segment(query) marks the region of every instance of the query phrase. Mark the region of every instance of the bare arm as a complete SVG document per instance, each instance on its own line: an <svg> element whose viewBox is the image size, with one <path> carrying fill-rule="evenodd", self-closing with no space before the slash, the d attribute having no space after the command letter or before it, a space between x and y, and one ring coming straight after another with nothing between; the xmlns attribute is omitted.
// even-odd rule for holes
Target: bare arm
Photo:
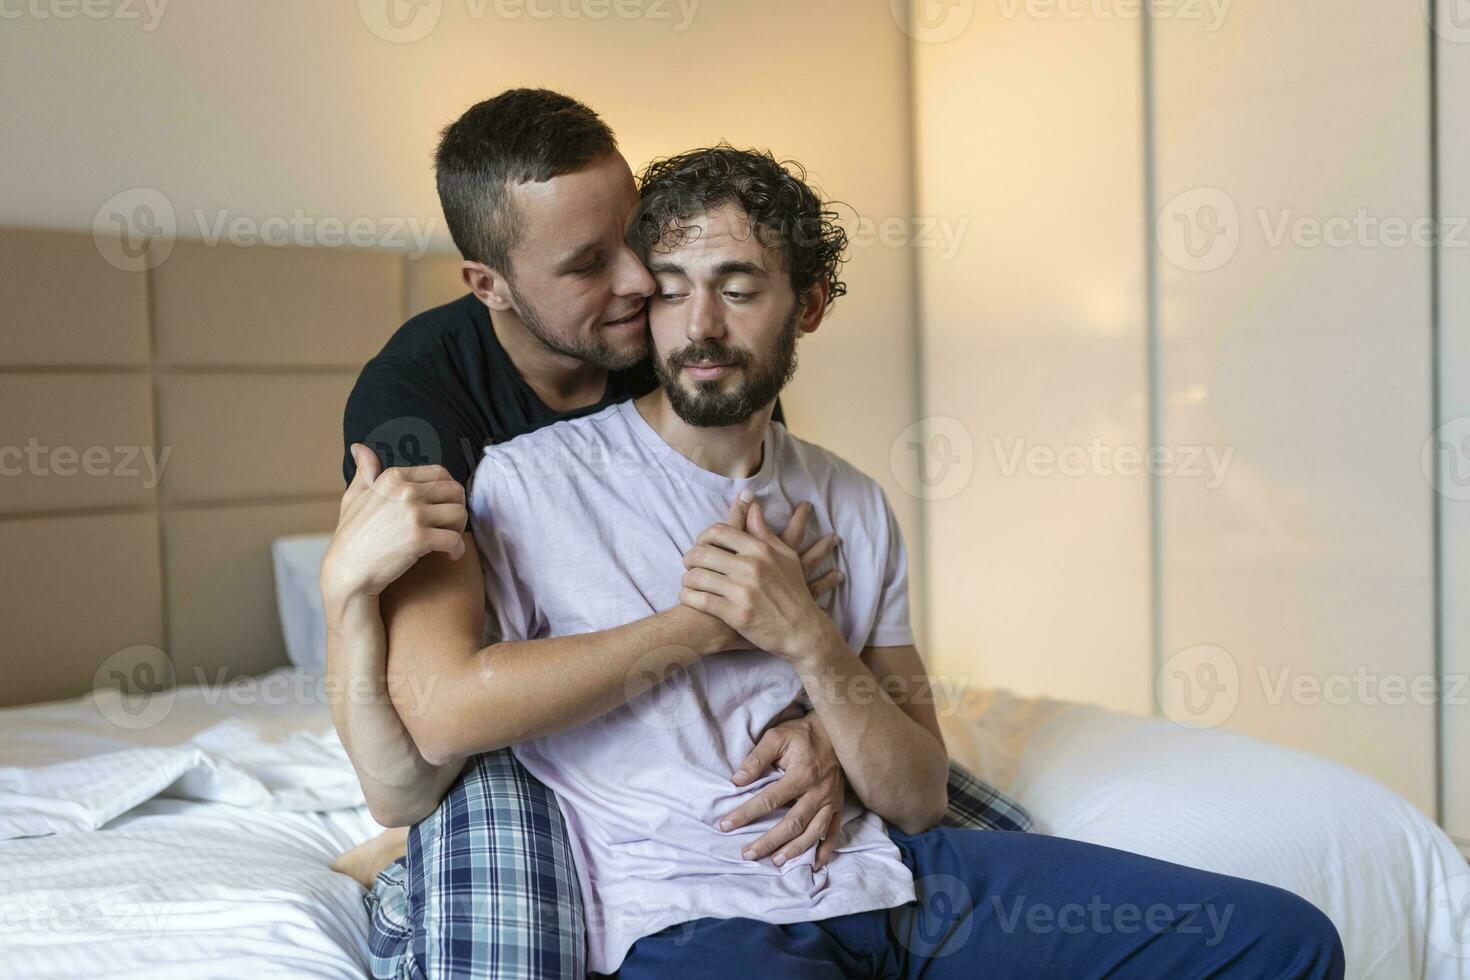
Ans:
<svg viewBox="0 0 1470 980"><path fill-rule="evenodd" d="M907 833L919 833L938 824L947 808L948 757L932 702L930 683L915 646L866 648L859 660L834 627L793 662L812 702L814 712L821 718L849 783L865 806Z"/></svg>
<svg viewBox="0 0 1470 980"><path fill-rule="evenodd" d="M739 641L723 622L681 606L613 630L579 636L482 646L485 589L472 535L463 534L464 513L436 502L458 487L440 467L388 472L379 480L376 456L355 446L360 475L344 497L342 517L321 577L328 621L329 674L335 691L334 720L376 820L388 826L408 826L432 812L462 768L465 757L592 720L661 681L674 668ZM835 542L829 535L802 555L807 568L815 568ZM837 584L829 574L810 585L819 595ZM798 541L809 509L789 530ZM744 520L744 502L731 510Z"/></svg>
<svg viewBox="0 0 1470 980"><path fill-rule="evenodd" d="M387 669L387 634L377 597L358 595L328 613L328 682L331 686L334 723L355 770L374 820L387 827L409 826L431 813L463 767L463 757L432 764L423 757L391 700Z"/></svg>
<svg viewBox="0 0 1470 980"><path fill-rule="evenodd" d="M853 654L842 635L801 586L801 570L796 554L767 527L759 504L751 506L745 530L718 523L702 533L686 556L681 603L719 617L756 646L790 662L797 672L838 756L848 782L868 808L906 832L919 832L937 824L947 806L947 755L927 693L930 686L914 647L870 648L863 655L873 666ZM902 706L884 689L909 691Z"/></svg>
<svg viewBox="0 0 1470 980"><path fill-rule="evenodd" d="M730 646L733 636L719 620L680 606L620 627L590 634L480 646L485 596L479 563L432 555L419 562L383 600L389 635L389 688L399 715L424 758L437 765L559 731L594 719L658 684L677 668ZM474 551L474 542L466 535L467 550Z"/></svg>
<svg viewBox="0 0 1470 980"><path fill-rule="evenodd" d="M473 537L465 534L465 554L456 561L440 553L423 557L377 598L359 594L329 600L328 657L336 725L375 819L386 826L407 826L425 817L437 806L469 756L570 727L604 714L662 680L672 669L730 645L732 634L717 620L681 607L612 630L570 637L481 646L485 593Z"/></svg>
<svg viewBox="0 0 1470 980"><path fill-rule="evenodd" d="M388 634L379 608L384 590L397 591L399 578L425 554L438 552L463 558L464 490L441 466L390 469L384 474L378 457L364 446L352 446L357 472L342 498L338 525L322 566L320 579L327 630L327 678L335 726L356 772L372 815L384 826L408 826L430 813L462 767L462 760L444 760L442 765L431 764L420 754L390 699L387 675Z"/></svg>

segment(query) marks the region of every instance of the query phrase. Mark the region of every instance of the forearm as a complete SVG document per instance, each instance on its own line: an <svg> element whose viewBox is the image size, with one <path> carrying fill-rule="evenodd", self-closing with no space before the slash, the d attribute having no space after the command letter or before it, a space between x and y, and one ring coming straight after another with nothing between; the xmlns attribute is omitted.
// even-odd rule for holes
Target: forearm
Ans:
<svg viewBox="0 0 1470 980"><path fill-rule="evenodd" d="M894 702L862 659L854 654L834 626L812 641L803 655L793 661L814 709L828 734L848 782L865 806L905 832L919 833L937 824L947 805L948 756L943 743Z"/></svg>
<svg viewBox="0 0 1470 980"><path fill-rule="evenodd" d="M361 596L331 606L327 618L328 683L334 723L361 784L373 818L385 826L409 826L431 813L463 766L461 759L434 766L421 755L390 697L386 671L386 633L376 598Z"/></svg>
<svg viewBox="0 0 1470 980"><path fill-rule="evenodd" d="M594 633L526 641L503 642L443 659L443 674L420 675L411 708L406 703L406 677L392 676L393 696L415 740L431 761L485 752L571 728L594 719L648 691L678 669L722 648L728 632L718 620L682 606L622 626Z"/></svg>

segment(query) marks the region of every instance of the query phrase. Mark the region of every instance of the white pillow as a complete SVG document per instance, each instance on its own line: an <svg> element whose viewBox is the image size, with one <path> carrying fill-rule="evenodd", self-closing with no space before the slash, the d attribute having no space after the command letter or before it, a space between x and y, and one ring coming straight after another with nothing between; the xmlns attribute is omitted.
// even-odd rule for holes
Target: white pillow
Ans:
<svg viewBox="0 0 1470 980"><path fill-rule="evenodd" d="M278 609L285 643L290 661L306 673L320 677L326 673L326 633L323 603L319 582L320 567L331 538L331 534L304 534L278 538L271 544Z"/></svg>

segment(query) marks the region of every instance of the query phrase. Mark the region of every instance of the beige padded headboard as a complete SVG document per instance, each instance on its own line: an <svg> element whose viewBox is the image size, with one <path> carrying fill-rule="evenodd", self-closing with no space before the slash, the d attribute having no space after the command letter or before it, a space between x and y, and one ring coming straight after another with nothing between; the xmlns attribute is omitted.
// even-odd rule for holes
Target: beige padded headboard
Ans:
<svg viewBox="0 0 1470 980"><path fill-rule="evenodd" d="M268 544L279 535L332 529L341 492L341 421L343 405L358 371L407 315L459 296L458 257L440 254L412 260L396 252L324 248L211 246L183 240L151 271L124 272L107 263L89 233L0 229L0 625L0 706L73 697L91 690L100 665L117 652L145 645L167 651L178 684L265 671L286 662L274 595Z"/></svg>

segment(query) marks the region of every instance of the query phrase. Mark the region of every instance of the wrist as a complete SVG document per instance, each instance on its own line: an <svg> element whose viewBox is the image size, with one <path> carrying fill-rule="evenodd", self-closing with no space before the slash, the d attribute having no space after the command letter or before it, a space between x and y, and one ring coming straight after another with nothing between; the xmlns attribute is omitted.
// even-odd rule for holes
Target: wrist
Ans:
<svg viewBox="0 0 1470 980"><path fill-rule="evenodd" d="M382 623L378 597L362 592L353 590L331 591L323 585L323 608L326 627L329 633L343 633L352 632L375 622Z"/></svg>
<svg viewBox="0 0 1470 980"><path fill-rule="evenodd" d="M846 647L846 643L829 617L822 612L804 627L793 632L791 642L785 652L786 658L796 666L799 672L817 672L833 650Z"/></svg>
<svg viewBox="0 0 1470 980"><path fill-rule="evenodd" d="M701 657L719 653L731 648L733 638L738 639L738 635L722 620L681 603L660 614L675 628L679 643L688 647Z"/></svg>

